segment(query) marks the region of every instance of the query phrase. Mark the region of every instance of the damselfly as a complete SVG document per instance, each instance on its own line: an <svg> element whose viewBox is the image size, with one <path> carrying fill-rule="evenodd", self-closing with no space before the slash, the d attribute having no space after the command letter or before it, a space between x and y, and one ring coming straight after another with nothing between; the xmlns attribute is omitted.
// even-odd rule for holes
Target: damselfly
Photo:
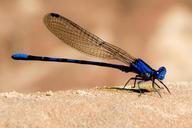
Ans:
<svg viewBox="0 0 192 128"><path fill-rule="evenodd" d="M51 32L65 43L78 50L87 54L92 55L98 57L110 59L115 59L120 61L126 64L126 65L113 64L109 63L91 61L81 60L62 58L47 57L41 56L36 56L25 54L14 54L13 53L12 58L18 60L35 60L42 61L59 62L76 63L81 64L85 64L101 66L115 68L127 73L132 72L136 74L136 76L129 79L126 83L123 88L125 88L130 81L134 79L134 86L138 85L139 90L141 95L140 83L148 81L152 81L152 86L154 90L155 91L161 96L157 89L156 90L155 85L160 88L160 87L156 82L155 80L159 81L167 90L170 93L169 89L167 87L162 81L165 77L166 72L166 68L165 67L161 67L157 70L156 70L152 68L145 62L142 59L133 57L126 52L120 48L109 43L105 41L93 34L89 32L70 20L58 14L54 13L48 13L44 18L44 22L47 27Z"/></svg>

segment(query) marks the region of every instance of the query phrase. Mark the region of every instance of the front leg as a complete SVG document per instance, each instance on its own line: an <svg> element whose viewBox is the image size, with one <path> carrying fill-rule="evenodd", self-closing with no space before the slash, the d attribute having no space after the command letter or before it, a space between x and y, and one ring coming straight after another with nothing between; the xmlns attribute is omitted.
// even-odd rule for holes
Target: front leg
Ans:
<svg viewBox="0 0 192 128"><path fill-rule="evenodd" d="M155 80L156 79L152 78L152 86L156 93L157 92L161 98L161 95L157 89L156 89L154 85L155 85Z"/></svg>
<svg viewBox="0 0 192 128"><path fill-rule="evenodd" d="M171 94L170 90L168 88L162 81L158 80L160 83L164 85L164 86L170 94Z"/></svg>

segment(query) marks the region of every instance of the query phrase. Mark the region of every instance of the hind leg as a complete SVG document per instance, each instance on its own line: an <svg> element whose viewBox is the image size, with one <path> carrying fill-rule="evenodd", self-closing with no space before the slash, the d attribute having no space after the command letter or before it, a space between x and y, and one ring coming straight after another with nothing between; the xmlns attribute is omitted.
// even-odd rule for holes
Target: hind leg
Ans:
<svg viewBox="0 0 192 128"><path fill-rule="evenodd" d="M137 79L138 80L142 80L142 78L140 78L137 74L136 76L129 79L126 83L123 88L125 88L130 81L133 80L134 80L134 86L132 87L135 87Z"/></svg>

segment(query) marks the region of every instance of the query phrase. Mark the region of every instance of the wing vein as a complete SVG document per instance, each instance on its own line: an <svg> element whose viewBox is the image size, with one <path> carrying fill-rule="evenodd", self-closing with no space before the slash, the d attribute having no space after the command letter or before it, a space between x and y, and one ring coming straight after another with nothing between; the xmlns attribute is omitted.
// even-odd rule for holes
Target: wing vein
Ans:
<svg viewBox="0 0 192 128"><path fill-rule="evenodd" d="M98 57L110 59L115 59L127 64L129 64L135 61L135 58L130 55L126 52L118 47L115 46L107 42L106 42L100 38L84 29L75 23L68 19L64 17L54 13L48 13L44 18L44 22L47 27L54 35L60 39L65 43L78 50L87 54Z"/></svg>

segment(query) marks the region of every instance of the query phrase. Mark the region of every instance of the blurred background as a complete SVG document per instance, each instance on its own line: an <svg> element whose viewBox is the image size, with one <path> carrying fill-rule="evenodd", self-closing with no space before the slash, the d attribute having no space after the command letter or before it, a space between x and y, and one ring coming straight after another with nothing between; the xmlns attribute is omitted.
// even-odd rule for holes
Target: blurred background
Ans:
<svg viewBox="0 0 192 128"><path fill-rule="evenodd" d="M15 61L10 58L13 53L26 53L35 55L54 56L78 59L92 60L122 64L118 61L104 60L88 56L77 51L64 44L51 33L47 29L42 21L44 15L50 12L55 12L68 18L75 22L84 28L100 37L104 40L113 44L125 50L133 56L144 60L154 68L157 69L161 66L165 66L168 71L165 82L172 81L191 81L192 79L192 31L192 0L102 0L64 0L60 1L44 0L0 0L0 91L13 91L26 92L70 89L91 88L97 86L112 86L123 85L133 74L131 73L127 74L115 69L105 68L100 67L74 64L37 62L19 61Z"/></svg>

